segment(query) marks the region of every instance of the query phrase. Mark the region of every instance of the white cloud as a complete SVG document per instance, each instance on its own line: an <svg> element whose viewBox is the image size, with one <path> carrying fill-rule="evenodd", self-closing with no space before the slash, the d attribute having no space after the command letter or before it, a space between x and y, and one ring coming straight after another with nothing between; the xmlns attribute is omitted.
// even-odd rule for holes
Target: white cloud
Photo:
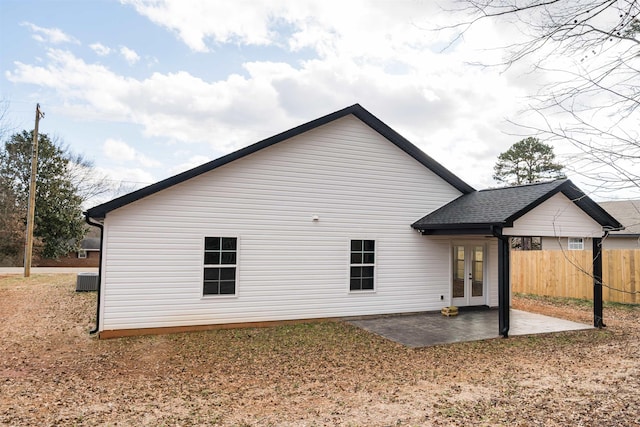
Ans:
<svg viewBox="0 0 640 427"><path fill-rule="evenodd" d="M502 119L517 109L518 88L511 85L506 77L490 70L462 68L456 55L437 55L429 51L415 51L414 55L404 54L397 56L405 69L402 74L388 71L385 63L363 62L357 58L337 57L305 61L296 68L288 64L275 62L253 62L245 64L246 76L232 74L222 81L206 81L185 71L174 73L155 73L142 80L119 75L102 65L89 64L66 51L50 49L46 65L30 65L17 63L14 70L5 74L10 81L40 85L55 90L66 103L64 113L104 121L128 122L142 126L145 136L165 139L179 143L207 142L217 156L358 101L452 170L462 169L476 175L477 171L455 164L469 145L478 148L473 163L485 158L493 160L515 140L501 133ZM142 166L146 160L126 145L110 142L109 150L120 151L120 159L133 157ZM475 131L479 127L490 128L481 136ZM487 177L491 172L490 166L483 171ZM445 147L455 147L455 154Z"/></svg>
<svg viewBox="0 0 640 427"><path fill-rule="evenodd" d="M32 38L40 42L55 44L68 43L72 43L79 44L78 40L68 35L61 30L57 28L46 28L40 27L32 23L28 22L22 22L21 25L29 28L32 32Z"/></svg>
<svg viewBox="0 0 640 427"><path fill-rule="evenodd" d="M114 139L107 139L103 146L103 151L105 155L109 158L113 160L120 161L131 161L135 159L136 153L135 149L131 147L123 141Z"/></svg>
<svg viewBox="0 0 640 427"><path fill-rule="evenodd" d="M112 49L100 43L94 43L88 46L98 55L101 56L106 56L110 54Z"/></svg>
<svg viewBox="0 0 640 427"><path fill-rule="evenodd" d="M93 197L83 205L83 209L92 207L141 188L156 182L158 178L142 168L120 167L111 167L97 166L92 171L91 176L98 178L101 183L106 183L108 190L105 194Z"/></svg>
<svg viewBox="0 0 640 427"><path fill-rule="evenodd" d="M5 72L5 77L11 82L33 84L55 90L59 95L61 103L66 103L65 108L68 114L81 116L85 114L89 117L93 114L97 114L104 120L125 120L131 116L131 108L123 102L127 93L136 85L136 81L114 73L104 66L96 64L88 64L68 51L56 49L47 50L46 65L38 66L15 62L15 70Z"/></svg>
<svg viewBox="0 0 640 427"><path fill-rule="evenodd" d="M129 168L122 167L120 168L100 168L99 171L106 174L112 182L132 187L139 188L154 183L157 179L147 171L140 168Z"/></svg>
<svg viewBox="0 0 640 427"><path fill-rule="evenodd" d="M154 22L172 30L193 50L202 51L223 43L247 45L273 45L285 50L313 49L315 57L301 62L267 61L245 62L243 75L231 74L217 80L207 80L187 71L154 73L142 78L127 77L103 65L89 63L66 50L49 49L46 60L35 65L19 63L5 75L11 82L33 84L52 89L65 103L63 114L103 121L131 123L141 126L145 136L178 143L208 143L207 153L215 157L356 102L360 103L435 158L473 183L490 177L494 158L516 140L500 131L506 127L503 119L518 109L524 84L497 70L475 68L464 65L481 54L461 44L442 54L435 48L443 43L442 35L424 30L434 6L430 3L386 2L285 1L236 3L193 1L188 8L181 2L171 0L161 1L124 0ZM137 151L122 142L121 151L142 165L145 160ZM500 29L483 25L482 32L494 37ZM171 171L197 165L190 160ZM460 166L460 158L467 158L465 165ZM481 38L482 33L468 33Z"/></svg>
<svg viewBox="0 0 640 427"><path fill-rule="evenodd" d="M451 13L444 13L436 2L373 2L366 0L327 0L320 2L316 0L271 0L267 2L258 2L254 0L239 0L232 2L219 2L204 0L191 0L186 8L183 0L120 0L125 4L133 6L137 12L156 24L166 28L175 33L181 41L194 51L205 52L224 44L263 46L270 45L296 51L310 47L322 57L347 56L385 60L404 54L412 54L417 49L428 49L436 43L443 47L453 31L433 31L435 19L441 25L454 18ZM501 33L497 31L479 38L481 42L493 34L499 37ZM468 31L470 35L476 31L475 27ZM481 22L477 27L485 26Z"/></svg>
<svg viewBox="0 0 640 427"><path fill-rule="evenodd" d="M141 166L148 168L161 166L161 163L153 159L148 157L144 154L138 153L136 158L138 162L139 162Z"/></svg>
<svg viewBox="0 0 640 427"><path fill-rule="evenodd" d="M120 53L127 62L131 65L133 65L139 61L140 59L139 55L132 49L129 48L125 46L121 46L120 49Z"/></svg>
<svg viewBox="0 0 640 427"><path fill-rule="evenodd" d="M123 141L115 139L107 139L103 145L103 151L106 157L119 163L128 162L137 162L140 166L148 168L160 166L161 163L146 156L140 153Z"/></svg>
<svg viewBox="0 0 640 427"><path fill-rule="evenodd" d="M258 2L247 0L238 0L231 2L196 0L190 1L188 8L183 1L157 1L135 0L121 0L122 3L129 4L135 8L137 12L145 16L153 22L174 31L192 50L204 52L208 51L207 38L220 43L235 42L254 45L269 45L274 34L269 28L269 18L273 10L273 4L269 2Z"/></svg>
<svg viewBox="0 0 640 427"><path fill-rule="evenodd" d="M203 155L195 155L190 157L187 161L170 168L169 172L174 175L201 165L210 161L212 159Z"/></svg>

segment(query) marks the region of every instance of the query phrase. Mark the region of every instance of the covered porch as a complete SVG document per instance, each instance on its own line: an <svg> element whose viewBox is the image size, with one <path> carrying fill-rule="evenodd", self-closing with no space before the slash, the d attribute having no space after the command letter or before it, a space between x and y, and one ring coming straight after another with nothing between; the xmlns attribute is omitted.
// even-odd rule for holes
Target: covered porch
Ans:
<svg viewBox="0 0 640 427"><path fill-rule="evenodd" d="M472 306L483 300L498 308L491 314L479 314L478 325L473 324L473 316L468 316L469 323L463 327L484 331L486 320L493 324L493 331L486 331L485 338L532 333L523 329L525 314L511 309L510 256L511 236L546 236L554 238L585 237L591 238L593 243L593 275L594 327L603 327L602 300L602 268L601 245L602 239L609 231L623 228L621 224L588 197L567 179L550 182L478 191L463 195L412 224L413 228L425 236L450 238L454 252L451 268L452 283L449 300L454 306L458 300L464 305ZM484 238L488 242L497 242L495 258L488 262L483 249L476 251L480 256L474 255L473 249L455 240ZM555 324L552 318L545 318L540 319L540 327L547 321L551 325ZM477 263L483 267L474 268ZM475 294L482 298L474 299ZM493 290L497 295L492 298Z"/></svg>

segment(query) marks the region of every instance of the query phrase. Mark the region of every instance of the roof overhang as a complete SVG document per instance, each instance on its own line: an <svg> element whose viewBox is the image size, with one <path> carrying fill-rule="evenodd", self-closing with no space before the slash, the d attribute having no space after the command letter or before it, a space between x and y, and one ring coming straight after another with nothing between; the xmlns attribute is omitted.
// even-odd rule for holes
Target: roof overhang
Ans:
<svg viewBox="0 0 640 427"><path fill-rule="evenodd" d="M431 224L427 226L415 226L414 228L420 231L424 235L432 235L436 236L451 235L475 235L490 236L495 235L495 231L501 231L504 226L503 224L488 223L482 224L472 223L474 224Z"/></svg>

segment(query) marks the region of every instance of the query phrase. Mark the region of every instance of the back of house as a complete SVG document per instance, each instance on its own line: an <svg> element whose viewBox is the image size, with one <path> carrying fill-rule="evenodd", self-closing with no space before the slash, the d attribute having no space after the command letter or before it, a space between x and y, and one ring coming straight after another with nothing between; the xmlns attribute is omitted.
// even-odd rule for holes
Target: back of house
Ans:
<svg viewBox="0 0 640 427"><path fill-rule="evenodd" d="M188 176L176 176L146 194L132 196L91 209L87 217L98 218L104 223L103 262L101 272L100 331L126 331L142 333L153 328L242 323L439 310L449 289L450 250L448 240L426 240L410 226L417 219L472 189L357 105L338 114L277 136L228 159L217 160Z"/></svg>
<svg viewBox="0 0 640 427"><path fill-rule="evenodd" d="M266 322L431 311L450 305L499 307L499 333L507 337L510 298L509 259L510 239L578 238L599 242L604 232L622 228L621 224L567 180L516 187L476 191L363 108L357 104L292 129L185 172L88 210L85 214L88 222L102 227L102 249L96 331L103 337L207 328L218 325L252 325ZM602 259L594 252L594 265Z"/></svg>

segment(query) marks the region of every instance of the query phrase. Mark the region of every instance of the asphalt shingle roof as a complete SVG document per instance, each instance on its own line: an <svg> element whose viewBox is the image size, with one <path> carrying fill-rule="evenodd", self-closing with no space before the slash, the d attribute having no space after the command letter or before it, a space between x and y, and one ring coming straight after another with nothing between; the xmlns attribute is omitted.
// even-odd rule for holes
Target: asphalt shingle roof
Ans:
<svg viewBox="0 0 640 427"><path fill-rule="evenodd" d="M571 181L564 179L550 182L477 191L463 195L446 205L418 220L412 226L419 230L429 230L466 227L475 228L494 226L510 226L515 220L556 194L562 192L585 212L604 227L618 228L622 225L575 186Z"/></svg>

